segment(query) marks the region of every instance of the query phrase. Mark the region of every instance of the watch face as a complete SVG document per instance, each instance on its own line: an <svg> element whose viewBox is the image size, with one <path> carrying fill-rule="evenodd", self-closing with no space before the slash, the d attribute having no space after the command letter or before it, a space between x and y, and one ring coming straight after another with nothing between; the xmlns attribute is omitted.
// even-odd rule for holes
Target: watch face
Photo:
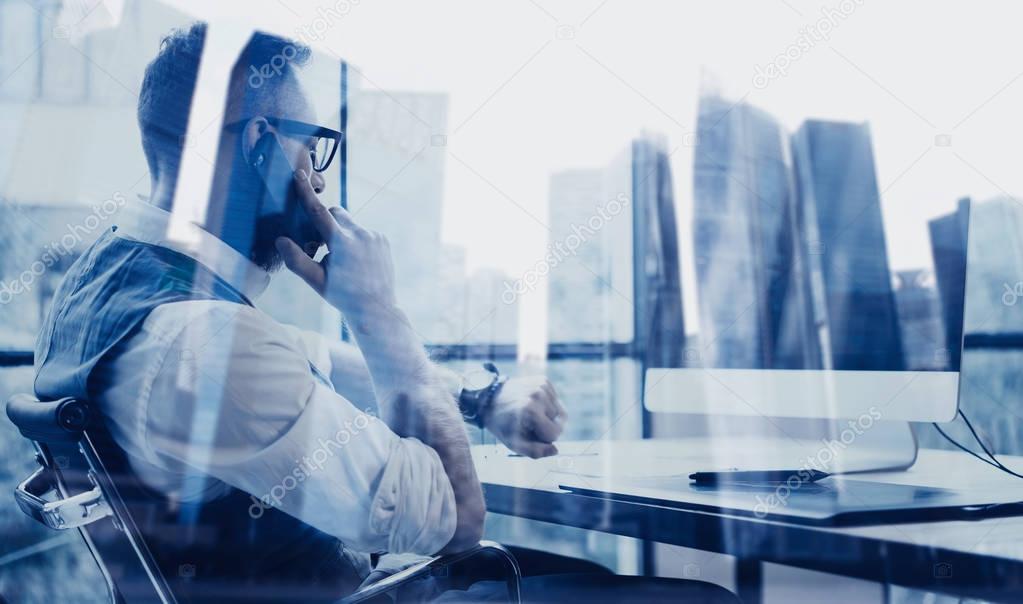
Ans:
<svg viewBox="0 0 1023 604"><path fill-rule="evenodd" d="M463 381L463 388L467 390L478 390L488 387L492 382L494 375L482 368L478 368L471 371L464 376Z"/></svg>

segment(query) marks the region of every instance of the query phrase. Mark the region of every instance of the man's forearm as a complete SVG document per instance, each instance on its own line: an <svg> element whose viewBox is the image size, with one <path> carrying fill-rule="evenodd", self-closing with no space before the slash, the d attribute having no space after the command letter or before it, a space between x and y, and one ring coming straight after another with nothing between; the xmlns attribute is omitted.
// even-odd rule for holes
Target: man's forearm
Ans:
<svg viewBox="0 0 1023 604"><path fill-rule="evenodd" d="M388 424L399 419L394 416L394 401L401 393L410 393L438 379L435 368L427 356L420 340L404 313L397 307L374 306L348 318L372 381L381 416Z"/></svg>
<svg viewBox="0 0 1023 604"><path fill-rule="evenodd" d="M470 451L470 446L459 414L455 410L440 414L439 420L432 427L428 442L424 441L436 451L441 460L452 487L457 508L456 529L452 538L441 553L447 553L461 551L473 546L482 538L486 510L481 486L475 470Z"/></svg>
<svg viewBox="0 0 1023 604"><path fill-rule="evenodd" d="M360 348L352 343L332 340L326 342L329 352L331 364L330 378L337 392L362 408L369 407L376 408L377 404L373 381L366 361ZM432 370L435 375L443 384L446 390L456 402L462 390L463 380L460 374L446 367L433 363Z"/></svg>
<svg viewBox="0 0 1023 604"><path fill-rule="evenodd" d="M456 532L443 552L458 551L476 544L482 536L485 513L482 491L472 460L468 439L449 381L427 357L418 337L400 309L376 307L349 319L366 362L377 396L381 417L400 436L417 438L437 452L453 489L457 511Z"/></svg>

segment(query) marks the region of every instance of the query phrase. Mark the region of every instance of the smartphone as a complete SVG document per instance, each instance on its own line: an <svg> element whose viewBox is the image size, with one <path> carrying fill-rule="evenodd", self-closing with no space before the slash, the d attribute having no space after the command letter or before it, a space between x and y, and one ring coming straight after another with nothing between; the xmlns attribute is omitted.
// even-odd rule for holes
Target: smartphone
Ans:
<svg viewBox="0 0 1023 604"><path fill-rule="evenodd" d="M257 222L278 221L277 230L296 241L300 245L306 243L303 239L307 231L303 226L304 213L300 209L294 188L294 170L276 136L268 132L257 141L253 149L251 163L263 184L262 192L258 207Z"/></svg>

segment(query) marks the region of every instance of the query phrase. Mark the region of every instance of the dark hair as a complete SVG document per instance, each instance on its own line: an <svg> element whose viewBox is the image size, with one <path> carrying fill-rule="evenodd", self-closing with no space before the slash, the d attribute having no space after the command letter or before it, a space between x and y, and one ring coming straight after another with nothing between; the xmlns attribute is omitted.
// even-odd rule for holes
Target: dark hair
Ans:
<svg viewBox="0 0 1023 604"><path fill-rule="evenodd" d="M175 29L162 40L159 53L147 66L139 97L137 117L141 132L142 145L152 172L157 171L157 157L162 157L176 172L182 152L207 29L206 23L196 22L187 29ZM227 103L229 107L234 105L247 112L271 112L286 81L296 82L292 67L305 65L311 55L309 48L297 42L273 35L256 32L244 48L232 74ZM259 86L245 85L250 73L264 71L268 66L275 66L274 77L268 77ZM176 173L167 176L176 179Z"/></svg>

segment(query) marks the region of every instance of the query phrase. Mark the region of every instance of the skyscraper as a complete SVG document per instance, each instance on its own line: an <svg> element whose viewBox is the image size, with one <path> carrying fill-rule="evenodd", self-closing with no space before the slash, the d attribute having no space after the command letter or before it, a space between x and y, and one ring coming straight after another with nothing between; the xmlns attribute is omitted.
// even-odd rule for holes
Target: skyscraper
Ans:
<svg viewBox="0 0 1023 604"><path fill-rule="evenodd" d="M443 307L437 318L431 334L434 343L451 343L460 342L469 330L467 314L467 256L465 248L457 245L443 245L441 249L437 286Z"/></svg>
<svg viewBox="0 0 1023 604"><path fill-rule="evenodd" d="M672 178L664 139L645 134L633 141L604 168L561 172L552 176L550 194L551 255L556 261L549 274L549 338L552 343L606 344L606 359L594 361L566 361L577 374L586 376L565 399L577 401L572 411L574 418L573 437L593 438L608 433L634 438L642 434L641 414L632 414L628 420L609 422L609 418L620 418L641 387L644 368L681 366L685 342ZM630 358L616 356L626 349ZM553 368L555 375L563 368Z"/></svg>
<svg viewBox="0 0 1023 604"><path fill-rule="evenodd" d="M610 225L602 225L602 229L592 229L588 223L604 200L604 172L598 169L579 169L555 173L551 176L549 190L550 261L549 286L548 339L552 342L606 342L611 340L610 296L614 294L610 287L611 242L603 230Z"/></svg>
<svg viewBox="0 0 1023 604"><path fill-rule="evenodd" d="M963 330L968 228L971 202L968 197L959 200L956 212L930 220L928 225L937 284L940 295L941 315L943 319L942 344L948 352L950 369L959 369L961 360L961 341Z"/></svg>
<svg viewBox="0 0 1023 604"><path fill-rule="evenodd" d="M631 166L632 178L633 222L634 336L638 352L642 359L644 367L681 367L683 363L684 337L685 331L683 314L673 181L665 141L648 136L633 141Z"/></svg>
<svg viewBox="0 0 1023 604"><path fill-rule="evenodd" d="M465 323L458 340L468 344L513 344L518 342L518 323L519 305L517 299L508 300L503 297L505 286L512 278L497 268L478 268L467 278L465 289Z"/></svg>
<svg viewBox="0 0 1023 604"><path fill-rule="evenodd" d="M1023 205L1019 198L1000 197L982 202L971 202L965 213L961 204L956 213L961 216L966 213L969 231L968 250L968 275L966 279L966 297L963 306L963 329L966 334L981 333L1009 336L1017 342L1023 337ZM1020 344L1012 344L1018 355L1023 348ZM949 304L953 306L957 300L951 299Z"/></svg>
<svg viewBox="0 0 1023 604"><path fill-rule="evenodd" d="M739 368L812 368L818 366L820 356L814 331L804 257L797 254L797 231L788 137L778 122L770 115L745 103L731 104L714 91L700 95L697 126L697 143L694 155L694 213L693 226L700 313L700 338L705 366Z"/></svg>
<svg viewBox="0 0 1023 604"><path fill-rule="evenodd" d="M347 173L349 209L358 223L385 234L390 242L395 269L397 299L416 329L431 341L443 334L433 332L441 328L437 316L443 311L443 301L437 284L441 261L441 229L445 157L444 138L438 134L446 131L448 103L447 94L369 90L356 88L350 92L347 136L350 150Z"/></svg>
<svg viewBox="0 0 1023 604"><path fill-rule="evenodd" d="M811 282L818 300L823 300L824 317L817 315L816 320L827 324L827 343L823 346L825 367L854 370L898 370L904 367L903 353L889 265L869 127L863 124L809 120L804 123L793 137L794 162L798 186L801 232L810 265Z"/></svg>
<svg viewBox="0 0 1023 604"><path fill-rule="evenodd" d="M651 135L638 137L603 169L565 171L552 175L550 191L551 248L559 265L550 271L549 333L551 342L570 341L631 343L644 362L663 367L680 366L685 343L672 177L664 139Z"/></svg>
<svg viewBox="0 0 1023 604"><path fill-rule="evenodd" d="M944 324L941 314L941 306L933 271L926 269L910 269L896 272L894 290L898 311L903 347L905 368L912 370L943 370L948 362L948 352L945 346Z"/></svg>

